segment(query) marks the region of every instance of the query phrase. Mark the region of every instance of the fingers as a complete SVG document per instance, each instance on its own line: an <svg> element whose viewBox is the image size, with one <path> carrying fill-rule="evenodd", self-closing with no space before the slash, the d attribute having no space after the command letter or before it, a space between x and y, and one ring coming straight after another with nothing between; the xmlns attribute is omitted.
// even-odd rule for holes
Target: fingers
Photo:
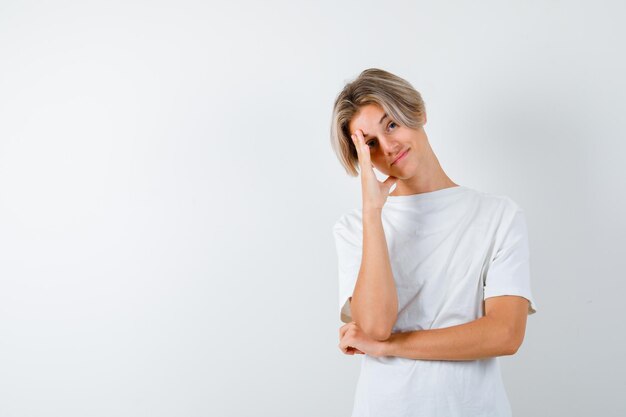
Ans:
<svg viewBox="0 0 626 417"><path fill-rule="evenodd" d="M351 350L354 349L354 348L349 345L347 338L343 340L338 345L341 351L345 354L350 354Z"/></svg>
<svg viewBox="0 0 626 417"><path fill-rule="evenodd" d="M363 352L356 348L352 347L348 347L347 352L348 355L360 354L364 354Z"/></svg>
<svg viewBox="0 0 626 417"><path fill-rule="evenodd" d="M361 130L357 129L353 135L351 136L354 144L357 151L359 163L362 169L365 167L370 167L371 165L370 154L370 150L368 145L366 144Z"/></svg>
<svg viewBox="0 0 626 417"><path fill-rule="evenodd" d="M345 333L352 327L357 325L356 324L353 320L352 322L346 324L340 327L339 332L339 337L340 339L344 337Z"/></svg>
<svg viewBox="0 0 626 417"><path fill-rule="evenodd" d="M340 341L339 346L340 350L345 354L354 355L355 353L362 354L364 353L359 350L350 346L350 335L345 337L347 332L352 329L356 327L356 322L350 322L340 327L339 331Z"/></svg>
<svg viewBox="0 0 626 417"><path fill-rule="evenodd" d="M347 342L343 342L345 343L341 343L338 345L341 351L345 354L351 355L358 354L363 354L365 353L356 348L348 345Z"/></svg>
<svg viewBox="0 0 626 417"><path fill-rule="evenodd" d="M365 139L361 130L357 129L354 134L354 140L356 140L357 145L357 149L360 149L361 151L359 155L359 159L363 161L363 163L368 163L365 166L371 165L370 154L370 150L369 146L365 143Z"/></svg>

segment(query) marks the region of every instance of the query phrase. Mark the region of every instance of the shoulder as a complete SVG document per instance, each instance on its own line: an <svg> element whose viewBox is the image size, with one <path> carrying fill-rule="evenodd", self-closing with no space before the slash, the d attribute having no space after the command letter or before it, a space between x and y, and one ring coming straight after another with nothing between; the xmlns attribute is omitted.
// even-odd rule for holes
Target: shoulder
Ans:
<svg viewBox="0 0 626 417"><path fill-rule="evenodd" d="M343 229L352 230L358 230L362 228L362 209L356 208L347 212L342 215L334 222L333 226L333 230Z"/></svg>
<svg viewBox="0 0 626 417"><path fill-rule="evenodd" d="M490 229L495 231L496 237L506 234L509 229L514 228L525 227L524 211L519 203L508 195L497 193L474 190L471 190L472 198L473 202L470 207L474 207L475 221L485 225L489 225Z"/></svg>
<svg viewBox="0 0 626 417"><path fill-rule="evenodd" d="M362 244L362 235L363 231L362 220L362 209L353 209L343 215L333 223L332 233L338 245L347 243L351 246L358 247Z"/></svg>
<svg viewBox="0 0 626 417"><path fill-rule="evenodd" d="M492 211L493 215L491 219L492 225L496 231L494 237L498 246L507 241L514 242L527 237L527 224L524 210L519 203L508 195L482 192L482 197L492 205Z"/></svg>
<svg viewBox="0 0 626 417"><path fill-rule="evenodd" d="M512 216L517 212L524 212L520 204L508 195L496 193L475 190L471 189L472 193L479 199L481 203L485 208L489 208L502 215L505 217Z"/></svg>

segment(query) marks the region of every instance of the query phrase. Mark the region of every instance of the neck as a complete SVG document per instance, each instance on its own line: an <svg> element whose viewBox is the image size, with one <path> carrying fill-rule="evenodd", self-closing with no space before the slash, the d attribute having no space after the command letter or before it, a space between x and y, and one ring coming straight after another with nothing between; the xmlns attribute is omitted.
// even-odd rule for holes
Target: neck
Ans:
<svg viewBox="0 0 626 417"><path fill-rule="evenodd" d="M459 186L449 178L442 168L428 141L426 139L424 149L424 157L420 159L417 171L414 176L404 179L398 179L395 190L390 195L394 196L418 194L456 186Z"/></svg>

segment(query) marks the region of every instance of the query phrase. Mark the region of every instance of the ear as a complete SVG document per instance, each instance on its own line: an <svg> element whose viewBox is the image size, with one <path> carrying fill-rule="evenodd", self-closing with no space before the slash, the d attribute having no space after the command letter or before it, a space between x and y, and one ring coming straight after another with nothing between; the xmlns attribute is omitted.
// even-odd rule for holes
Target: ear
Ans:
<svg viewBox="0 0 626 417"><path fill-rule="evenodd" d="M427 121L427 115L425 109L424 112L424 122L423 124L425 125Z"/></svg>

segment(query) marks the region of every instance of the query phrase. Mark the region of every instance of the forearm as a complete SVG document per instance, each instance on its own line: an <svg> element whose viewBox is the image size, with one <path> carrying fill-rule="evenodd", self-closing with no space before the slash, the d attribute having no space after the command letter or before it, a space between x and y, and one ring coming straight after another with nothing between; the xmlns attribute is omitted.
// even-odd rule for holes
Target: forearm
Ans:
<svg viewBox="0 0 626 417"><path fill-rule="evenodd" d="M398 304L397 293L392 273L386 240L384 232L380 210L363 210L363 249L361 265L351 302L352 317L362 330L376 339L383 340L389 336L397 318Z"/></svg>
<svg viewBox="0 0 626 417"><path fill-rule="evenodd" d="M487 316L484 316L476 320L466 323L449 327L392 334L388 340L382 342L382 356L395 356L413 359L430 360L473 360L491 357L514 354L509 331L503 324Z"/></svg>

